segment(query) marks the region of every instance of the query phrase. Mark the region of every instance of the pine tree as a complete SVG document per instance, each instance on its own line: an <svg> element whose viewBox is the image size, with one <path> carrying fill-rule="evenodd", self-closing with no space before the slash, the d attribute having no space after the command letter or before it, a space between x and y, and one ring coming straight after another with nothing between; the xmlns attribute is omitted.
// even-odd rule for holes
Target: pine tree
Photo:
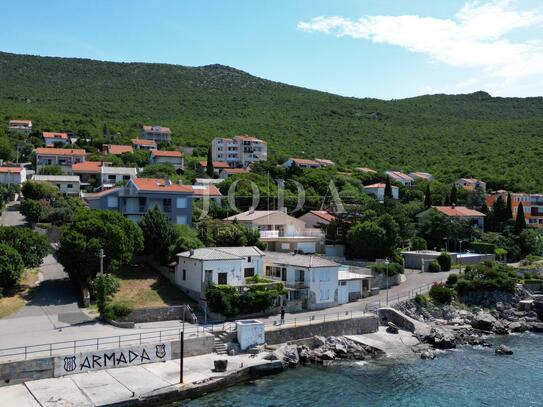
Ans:
<svg viewBox="0 0 543 407"><path fill-rule="evenodd" d="M214 173L214 170L212 158L212 153L211 148L208 148L207 161L206 172L209 177L213 177Z"/></svg>
<svg viewBox="0 0 543 407"><path fill-rule="evenodd" d="M387 198L393 198L392 189L389 178L387 175L385 184L384 197Z"/></svg>
<svg viewBox="0 0 543 407"><path fill-rule="evenodd" d="M450 202L451 206L452 204L456 205L457 203L457 192L456 185L453 185L451 191L450 198Z"/></svg>
<svg viewBox="0 0 543 407"><path fill-rule="evenodd" d="M451 204L450 198L448 193L446 193L444 201L444 206L450 206Z"/></svg>
<svg viewBox="0 0 543 407"><path fill-rule="evenodd" d="M506 207L504 215L505 221L513 219L512 204L512 200L511 195L512 194L508 193L506 204Z"/></svg>
<svg viewBox="0 0 543 407"><path fill-rule="evenodd" d="M432 205L432 200L430 187L429 183L426 187L426 190L424 200L424 205L426 209Z"/></svg>
<svg viewBox="0 0 543 407"><path fill-rule="evenodd" d="M517 210L517 215L515 223L515 234L520 235L523 230L526 229L526 224L523 206L522 203L520 203Z"/></svg>

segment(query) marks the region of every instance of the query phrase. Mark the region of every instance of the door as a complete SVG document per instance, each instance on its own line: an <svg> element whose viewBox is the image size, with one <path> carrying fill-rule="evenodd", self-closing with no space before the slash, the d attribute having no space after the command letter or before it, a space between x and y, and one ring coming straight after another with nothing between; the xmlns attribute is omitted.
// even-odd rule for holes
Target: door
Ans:
<svg viewBox="0 0 543 407"><path fill-rule="evenodd" d="M338 304L344 304L348 302L348 286L346 282L347 281L340 281L338 287Z"/></svg>

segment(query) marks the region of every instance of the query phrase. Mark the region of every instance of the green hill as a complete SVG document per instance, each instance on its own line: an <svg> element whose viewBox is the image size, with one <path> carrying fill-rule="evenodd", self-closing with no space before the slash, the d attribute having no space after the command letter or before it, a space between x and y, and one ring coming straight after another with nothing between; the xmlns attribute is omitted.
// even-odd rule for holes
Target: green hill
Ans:
<svg viewBox="0 0 543 407"><path fill-rule="evenodd" d="M299 156L329 158L346 165L361 165L383 170L390 169L429 171L445 182L460 176L471 175L485 179L491 186L543 192L543 180L540 174L543 152L543 98L496 98L482 92L466 95L436 95L389 101L349 98L260 79L242 71L219 65L192 67L157 64L103 62L81 59L41 57L0 53L0 117L5 120L16 117L32 119L38 129L87 131L96 136L101 136L104 124L127 137L137 134L141 124L157 124L172 127L175 143L204 146L215 136L229 136L240 134L256 135L268 141L270 156L277 158Z"/></svg>

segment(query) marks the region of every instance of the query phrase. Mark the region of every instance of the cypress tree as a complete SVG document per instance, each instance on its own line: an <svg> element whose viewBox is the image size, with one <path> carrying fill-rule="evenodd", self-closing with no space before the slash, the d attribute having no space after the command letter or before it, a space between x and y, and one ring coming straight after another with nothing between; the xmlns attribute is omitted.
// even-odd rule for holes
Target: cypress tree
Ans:
<svg viewBox="0 0 543 407"><path fill-rule="evenodd" d="M495 202L494 202L492 211L494 220L495 226L499 231L503 228L503 224L506 220L506 205L502 197L503 196L499 196Z"/></svg>
<svg viewBox="0 0 543 407"><path fill-rule="evenodd" d="M208 148L206 172L209 177L213 177L214 171L213 163L212 158L212 153L211 148Z"/></svg>
<svg viewBox="0 0 543 407"><path fill-rule="evenodd" d="M444 206L450 206L451 204L450 198L448 193L446 193L444 202Z"/></svg>
<svg viewBox="0 0 543 407"><path fill-rule="evenodd" d="M515 223L515 234L520 235L523 230L526 229L526 224L523 206L522 203L520 203L517 210L517 215Z"/></svg>
<svg viewBox="0 0 543 407"><path fill-rule="evenodd" d="M513 219L512 204L512 200L511 195L512 194L508 193L506 204L505 214L504 215L505 221L512 219Z"/></svg>
<svg viewBox="0 0 543 407"><path fill-rule="evenodd" d="M450 199L450 203L451 205L454 204L456 205L457 203L457 192L456 185L453 185L451 190Z"/></svg>
<svg viewBox="0 0 543 407"><path fill-rule="evenodd" d="M424 200L424 206L427 208L431 206L432 204L432 200L430 187L429 183L426 187L426 190Z"/></svg>
<svg viewBox="0 0 543 407"><path fill-rule="evenodd" d="M392 190L389 177L387 175L385 184L384 197L387 198L393 198Z"/></svg>

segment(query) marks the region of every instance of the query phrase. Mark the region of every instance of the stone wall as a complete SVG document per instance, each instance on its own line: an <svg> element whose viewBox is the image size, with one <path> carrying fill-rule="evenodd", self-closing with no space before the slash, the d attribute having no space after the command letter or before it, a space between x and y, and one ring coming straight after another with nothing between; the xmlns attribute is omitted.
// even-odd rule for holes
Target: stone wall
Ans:
<svg viewBox="0 0 543 407"><path fill-rule="evenodd" d="M379 320L377 316L373 314L369 314L366 316L345 320L321 322L313 324L287 328L265 332L266 343L271 344L275 344L307 338L318 335L327 337L328 336L356 335L376 332L378 330Z"/></svg>
<svg viewBox="0 0 543 407"><path fill-rule="evenodd" d="M389 307L383 307L378 310L379 319L380 325L385 325L389 322L392 322L400 328L414 333L423 331L427 328L426 324L420 322L412 318L393 308Z"/></svg>
<svg viewBox="0 0 543 407"><path fill-rule="evenodd" d="M128 316L118 320L118 322L129 322L140 323L174 320L182 320L184 311L186 305L181 305L179 306L154 307L134 309ZM189 307L185 312L185 322L195 323L195 317Z"/></svg>
<svg viewBox="0 0 543 407"><path fill-rule="evenodd" d="M54 357L45 357L47 358L33 359L22 361L0 363L0 387L25 382L25 381L36 380L54 377ZM186 337L184 343L184 356L188 357L211 353L214 351L214 336L208 333L204 333L197 337ZM171 342L172 354L172 359L179 359L180 351L179 340Z"/></svg>

